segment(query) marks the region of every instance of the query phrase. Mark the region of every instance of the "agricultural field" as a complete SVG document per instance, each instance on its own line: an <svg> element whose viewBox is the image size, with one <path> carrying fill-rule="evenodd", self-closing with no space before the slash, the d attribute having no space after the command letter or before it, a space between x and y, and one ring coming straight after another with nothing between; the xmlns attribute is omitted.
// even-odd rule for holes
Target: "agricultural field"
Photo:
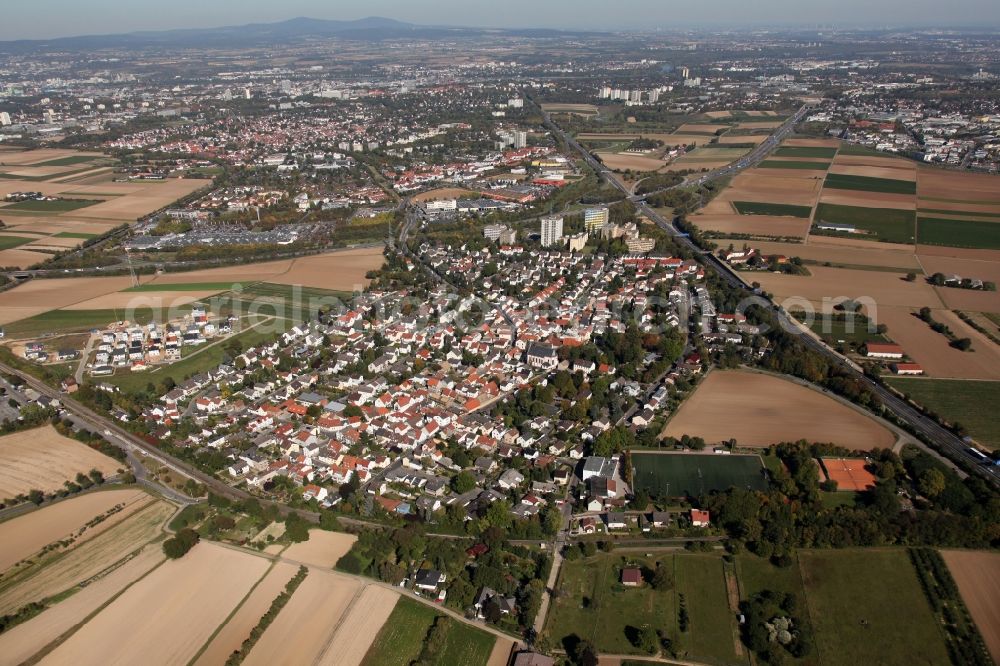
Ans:
<svg viewBox="0 0 1000 666"><path fill-rule="evenodd" d="M268 560L215 544L200 543L181 559L168 561L133 585L46 656L40 663L49 664L72 662L78 664L139 663L153 653L161 663L187 663L268 569Z"/></svg>
<svg viewBox="0 0 1000 666"><path fill-rule="evenodd" d="M688 659L709 664L744 664L746 658L737 656L735 641L735 614L729 610L722 558L712 555L670 554L657 557L646 557L616 554L599 554L586 559L564 562L558 583L559 595L553 600L544 633L553 645L564 647L570 645L578 638L589 638L600 652L612 654L643 654L632 642L639 629L646 627L662 630L671 639L677 653ZM620 585L621 569L626 566L643 569L644 583L637 589ZM649 582L657 566L667 566L671 573L672 583L668 589L654 590ZM682 593L689 617L687 631L682 632L678 625L678 610Z"/></svg>
<svg viewBox="0 0 1000 666"><path fill-rule="evenodd" d="M984 405L1000 405L1000 381L985 381L908 377L887 378L891 386L907 395L916 402L933 411L948 422L961 424L976 441L991 449L1000 449L1000 416L995 409L984 409Z"/></svg>
<svg viewBox="0 0 1000 666"><path fill-rule="evenodd" d="M705 377L694 392L668 422L661 436L680 437L685 434L702 437L710 445L736 438L739 445L763 447L776 443L803 440L814 442L831 442L850 449L865 450L876 448L891 448L896 439L892 431L874 418L817 390L780 377L754 372L717 370Z"/></svg>
<svg viewBox="0 0 1000 666"><path fill-rule="evenodd" d="M830 164L826 162L785 160L775 159L767 159L760 163L759 167L767 169L784 169L801 170L826 171Z"/></svg>
<svg viewBox="0 0 1000 666"><path fill-rule="evenodd" d="M406 666L419 658L424 646L424 639L436 621L445 624L443 646L433 663L443 666L464 666L468 664L487 664L496 641L494 636L447 617L438 615L433 608L403 597L398 602L361 662L362 666ZM335 662L327 662L331 666Z"/></svg>
<svg viewBox="0 0 1000 666"><path fill-rule="evenodd" d="M916 194L916 183L915 181L831 173L826 177L824 186L828 188L899 194Z"/></svg>
<svg viewBox="0 0 1000 666"><path fill-rule="evenodd" d="M116 513L106 512L98 523L67 536L68 547L52 547L31 556L30 560L6 571L0 584L0 614L12 612L30 603L46 600L57 600L98 579L162 536L162 526L174 511L174 506L145 495Z"/></svg>
<svg viewBox="0 0 1000 666"><path fill-rule="evenodd" d="M975 380L1000 380L1000 347L986 338L963 322L949 310L939 309L932 310L932 317L950 328L957 337L968 337L972 342L972 351L962 351L951 346L949 338L931 329L929 325L918 317L916 307L887 307L880 304L876 321L888 325L888 336L903 347L907 355L922 366L926 374L932 377Z"/></svg>
<svg viewBox="0 0 1000 666"><path fill-rule="evenodd" d="M337 562L348 552L357 540L356 535L312 528L309 532L309 540L293 544L282 553L283 558L307 565L331 570Z"/></svg>
<svg viewBox="0 0 1000 666"><path fill-rule="evenodd" d="M835 304L848 299L857 299L867 304L869 299L875 303L879 311L868 315L878 323L882 323L881 310L890 306L918 308L925 305L934 308L943 307L934 287L922 280L906 281L904 273L858 269L837 268L820 265L810 265L808 276L761 273L754 274L753 279L759 282L764 289L775 296L778 303L789 309L794 309L795 303L802 304L803 300L811 303L822 312L827 312ZM891 324L889 336L894 339Z"/></svg>
<svg viewBox="0 0 1000 666"><path fill-rule="evenodd" d="M745 455L717 455L713 453L698 454L684 453L657 453L636 451L631 453L634 489L656 497L697 497L710 492L726 490L732 486L763 491L767 486L763 465L759 456Z"/></svg>
<svg viewBox="0 0 1000 666"><path fill-rule="evenodd" d="M785 144L774 152L775 156L781 158L813 158L830 159L834 158L837 153L837 147L809 146L797 146L789 145L790 141Z"/></svg>
<svg viewBox="0 0 1000 666"><path fill-rule="evenodd" d="M921 587L906 550L867 550L800 551L798 558L808 608L815 635L816 650L822 666L854 666L861 664L909 665L950 663L942 632Z"/></svg>
<svg viewBox="0 0 1000 666"><path fill-rule="evenodd" d="M958 587L963 600L986 643L994 661L1000 661L1000 554L980 551L942 551L941 553Z"/></svg>
<svg viewBox="0 0 1000 666"><path fill-rule="evenodd" d="M866 232L881 241L910 244L915 242L915 211L893 208L872 208L860 206L848 206L821 201L816 210L814 221L849 225Z"/></svg>
<svg viewBox="0 0 1000 666"><path fill-rule="evenodd" d="M921 215L917 223L917 234L918 242L922 244L963 248L1000 250L1000 220L994 221L988 221L953 219L945 219L937 217L925 217Z"/></svg>
<svg viewBox="0 0 1000 666"><path fill-rule="evenodd" d="M94 205L100 202L93 200L69 199L56 199L54 200L30 200L13 203L0 207L0 211L7 213L14 212L47 213L63 213Z"/></svg>
<svg viewBox="0 0 1000 666"><path fill-rule="evenodd" d="M377 585L368 585L353 603L348 614L340 624L329 643L328 647L317 663L321 666L357 666L362 663L372 644L400 601L400 596L394 591ZM475 632L476 637L492 638L486 633ZM464 636L467 632L455 632L455 636Z"/></svg>
<svg viewBox="0 0 1000 666"><path fill-rule="evenodd" d="M888 338L875 330L874 321L855 321L854 317L836 318L831 315L818 315L813 318L810 329L830 345L845 344L855 350L868 342L889 342Z"/></svg>
<svg viewBox="0 0 1000 666"><path fill-rule="evenodd" d="M786 216L802 218L809 218L813 212L810 206L800 206L785 204L752 202L742 201L734 201L733 205L741 215L759 215Z"/></svg>
<svg viewBox="0 0 1000 666"><path fill-rule="evenodd" d="M92 449L83 443L60 435L50 424L36 429L21 431L0 437L0 500L8 500L36 488L47 493L62 489L64 482L74 480L78 473L87 474L95 468L107 478L115 475L125 465Z"/></svg>
<svg viewBox="0 0 1000 666"><path fill-rule="evenodd" d="M130 490L105 490L87 493L48 505L37 510L0 523L0 572L8 573L9 568L24 560L48 545L77 533L92 519L107 514L119 506L142 505L149 497L141 491ZM96 532L90 531L88 537Z"/></svg>

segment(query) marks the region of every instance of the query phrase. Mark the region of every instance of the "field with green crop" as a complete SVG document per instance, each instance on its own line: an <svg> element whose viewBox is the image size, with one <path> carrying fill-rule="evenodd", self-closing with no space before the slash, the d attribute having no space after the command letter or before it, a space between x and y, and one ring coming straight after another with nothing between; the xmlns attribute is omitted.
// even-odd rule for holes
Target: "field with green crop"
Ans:
<svg viewBox="0 0 1000 666"><path fill-rule="evenodd" d="M87 240L96 237L100 234L85 233L75 232L61 232L54 235L54 237L59 238L66 238Z"/></svg>
<svg viewBox="0 0 1000 666"><path fill-rule="evenodd" d="M444 638L440 653L434 659L434 663L444 666L464 666L468 664L486 664L496 639L493 635L436 613L433 608L406 598L400 598L362 662L363 666L408 666L420 659L425 639L436 619L444 625Z"/></svg>
<svg viewBox="0 0 1000 666"><path fill-rule="evenodd" d="M84 332L94 328L99 328L111 323L119 321L124 315L124 311L108 310L54 310L31 317L13 322L4 326L7 337L13 339L35 337L50 333L63 333ZM164 321L166 310L155 311L151 308L140 308L135 311L134 323L145 324L153 320ZM189 310L189 306L180 306L174 311L182 313Z"/></svg>
<svg viewBox="0 0 1000 666"><path fill-rule="evenodd" d="M767 203L740 201L734 201L733 205L740 214L745 215L761 215L788 216L800 218L809 218L812 212L812 208L808 206L774 203Z"/></svg>
<svg viewBox="0 0 1000 666"><path fill-rule="evenodd" d="M732 486L762 490L767 487L760 456L750 455L682 454L644 453L636 451L631 454L633 473L633 487L655 497L699 496L707 492L725 490Z"/></svg>
<svg viewBox="0 0 1000 666"><path fill-rule="evenodd" d="M913 377L891 377L886 380L891 386L908 395L916 402L933 411L949 422L959 423L979 442L992 449L1000 449L1000 414L997 410L984 407L1000 405L1000 381L989 381L940 379Z"/></svg>
<svg viewBox="0 0 1000 666"><path fill-rule="evenodd" d="M908 210L881 208L872 208L824 203L819 203L814 219L817 222L823 222L850 225L869 232L883 241L910 244L914 242L915 212Z"/></svg>
<svg viewBox="0 0 1000 666"><path fill-rule="evenodd" d="M1000 213L995 213L971 211L962 211L932 208L927 208L918 206L917 211L920 214L943 214L951 216L971 218L982 218L1000 221Z"/></svg>
<svg viewBox="0 0 1000 666"><path fill-rule="evenodd" d="M781 146L774 154L778 157L811 158L833 158L837 152L837 148L825 147L787 146Z"/></svg>
<svg viewBox="0 0 1000 666"><path fill-rule="evenodd" d="M937 245L963 248L986 249L1000 249L1000 221L985 221L961 220L921 217L918 222L918 239L921 244Z"/></svg>
<svg viewBox="0 0 1000 666"><path fill-rule="evenodd" d="M100 156L84 155L73 155L65 157L51 160L31 165L33 167L44 167L67 166L89 163L101 158Z"/></svg>
<svg viewBox="0 0 1000 666"><path fill-rule="evenodd" d="M12 249L31 242L38 239L32 237L26 237L14 236L0 235L0 250Z"/></svg>
<svg viewBox="0 0 1000 666"><path fill-rule="evenodd" d="M36 213L58 213L71 211L91 206L101 202L96 200L72 199L58 199L54 200L29 200L17 202L5 206L0 210L5 211L12 211Z"/></svg>
<svg viewBox="0 0 1000 666"><path fill-rule="evenodd" d="M916 182L914 181L841 174L828 174L824 183L824 187L835 189L900 194L916 194Z"/></svg>
<svg viewBox="0 0 1000 666"><path fill-rule="evenodd" d="M772 159L768 159L759 164L759 168L801 169L799 170L818 170L825 171L830 167L830 162L798 161Z"/></svg>

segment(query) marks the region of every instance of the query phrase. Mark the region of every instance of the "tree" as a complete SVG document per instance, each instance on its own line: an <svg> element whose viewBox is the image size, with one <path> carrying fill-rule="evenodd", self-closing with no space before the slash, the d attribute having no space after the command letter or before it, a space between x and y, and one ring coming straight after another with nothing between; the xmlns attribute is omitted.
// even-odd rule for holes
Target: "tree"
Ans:
<svg viewBox="0 0 1000 666"><path fill-rule="evenodd" d="M288 514L285 523L285 536L293 542L303 542L309 540L309 523L296 512L292 512Z"/></svg>
<svg viewBox="0 0 1000 666"><path fill-rule="evenodd" d="M44 501L45 497L43 491L36 489L31 489L28 494L28 500L36 505L40 505Z"/></svg>
<svg viewBox="0 0 1000 666"><path fill-rule="evenodd" d="M909 282L914 282L916 279L916 273L912 272L908 272L905 277L905 280Z"/></svg>
<svg viewBox="0 0 1000 666"><path fill-rule="evenodd" d="M660 562L656 568L650 582L652 587L658 591L668 590L672 588L673 582L671 574L668 568Z"/></svg>
<svg viewBox="0 0 1000 666"><path fill-rule="evenodd" d="M957 339L951 342L951 346L962 351L967 351L972 347L972 342L970 338L965 337Z"/></svg>
<svg viewBox="0 0 1000 666"><path fill-rule="evenodd" d="M162 546L164 554L169 558L174 559L178 559L184 556L192 547L198 543L200 536L197 532L189 528L183 528L172 538L165 541Z"/></svg>
<svg viewBox="0 0 1000 666"><path fill-rule="evenodd" d="M918 488L921 494L929 498L934 498L940 495L945 489L945 479L944 474L938 469L932 468L924 471L918 478Z"/></svg>
<svg viewBox="0 0 1000 666"><path fill-rule="evenodd" d="M659 644L659 638L657 632L651 627L647 626L640 629L637 647L651 655L657 653Z"/></svg>
<svg viewBox="0 0 1000 666"><path fill-rule="evenodd" d="M454 492L461 494L471 491L476 485L475 477L468 471L466 470L461 472L451 479L451 487Z"/></svg>
<svg viewBox="0 0 1000 666"><path fill-rule="evenodd" d="M574 664L578 666L597 666L599 662L596 649L590 641L585 639L580 639L575 645L571 655Z"/></svg>

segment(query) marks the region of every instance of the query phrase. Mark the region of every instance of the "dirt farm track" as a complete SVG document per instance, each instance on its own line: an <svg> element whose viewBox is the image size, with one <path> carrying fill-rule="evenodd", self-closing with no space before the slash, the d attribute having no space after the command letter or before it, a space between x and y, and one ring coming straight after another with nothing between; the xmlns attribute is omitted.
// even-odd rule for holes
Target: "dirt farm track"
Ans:
<svg viewBox="0 0 1000 666"><path fill-rule="evenodd" d="M714 371L705 378L666 426L662 435L678 437L684 434L703 437L709 445L735 438L740 445L765 447L772 444L803 439L813 442L831 442L854 450L870 450L874 448L891 448L897 439L892 432L873 418L818 391L772 375L742 371Z"/></svg>

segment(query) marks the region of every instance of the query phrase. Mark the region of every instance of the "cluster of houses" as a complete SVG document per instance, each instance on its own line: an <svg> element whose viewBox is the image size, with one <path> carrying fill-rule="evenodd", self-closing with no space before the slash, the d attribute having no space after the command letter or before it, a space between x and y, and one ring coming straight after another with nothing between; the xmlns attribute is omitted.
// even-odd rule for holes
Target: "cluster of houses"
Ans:
<svg viewBox="0 0 1000 666"><path fill-rule="evenodd" d="M292 482L306 498L330 507L341 501L339 486L355 482L372 502L391 514L425 516L457 503L471 518L491 503L506 498L516 517L529 518L559 500L589 442L613 425L605 415L585 426L541 416L516 429L486 408L557 370L613 378L612 389L643 400L639 415L648 418L663 405L673 379L701 368L696 359L687 359L659 384L650 386L617 377L615 367L581 358L569 362L561 352L584 344L608 330L624 332L632 316L642 330L687 325L681 309L704 274L696 263L669 257L586 258L563 252L526 253L512 248L493 248L488 256L458 248L423 247L421 253L444 273L481 275L483 264L494 263L498 271L477 281L477 319L468 318L470 301L439 285L429 286L427 296L415 305L408 291L371 290L356 297L349 306L288 330L278 341L243 351L236 359L179 383L142 414L157 438L223 455L231 482L266 492L280 476ZM583 481L601 499L613 500L624 495L624 481L610 476L605 484L588 478ZM455 491L451 479L464 470L475 480L471 490ZM456 446L467 453L461 466L448 455ZM544 480L530 477L526 469L545 468ZM115 332L112 344L132 341L127 329L123 340ZM176 425L188 421L181 438ZM554 436L577 431L580 437Z"/></svg>
<svg viewBox="0 0 1000 666"><path fill-rule="evenodd" d="M89 365L89 373L94 376L106 376L114 374L117 369L128 369L133 372L147 371L152 365L175 362L180 359L184 347L201 345L213 338L230 334L236 321L235 316L215 320L204 308L196 306L180 322L163 324L154 322L143 325L126 322L119 322L98 333L99 341L94 348L92 360Z"/></svg>

